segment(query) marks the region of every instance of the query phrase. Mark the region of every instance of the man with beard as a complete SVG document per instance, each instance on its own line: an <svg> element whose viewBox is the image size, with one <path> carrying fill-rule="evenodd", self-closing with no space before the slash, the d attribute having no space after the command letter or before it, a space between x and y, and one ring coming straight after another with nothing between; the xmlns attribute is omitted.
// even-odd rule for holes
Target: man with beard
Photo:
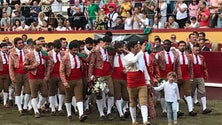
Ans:
<svg viewBox="0 0 222 125"><path fill-rule="evenodd" d="M170 50L171 46L171 41L167 39L163 41L164 49L164 50L156 54L155 57L157 61L157 64L159 68L160 73L160 77L161 79L165 79L166 81L167 75L168 73L172 71L176 72L177 73L179 69L180 71L180 66L178 60L176 56L179 55L174 51L172 51ZM163 112L162 115L165 116L166 114L166 103L164 98L163 91L161 93L161 100L160 100Z"/></svg>
<svg viewBox="0 0 222 125"><path fill-rule="evenodd" d="M30 98L31 90L30 92L30 87L28 79L28 73L27 71L23 69L23 64L25 57L25 56L28 52L28 50L23 49L24 47L24 43L22 39L23 38L17 37L14 40L14 42L15 48L14 48L10 51L9 60L9 72L11 80L15 88L15 101L17 105L18 109L20 115L23 115L23 110L27 110L27 106ZM22 99L21 95L22 87L24 87L23 92L25 93L23 107L22 109Z"/></svg>
<svg viewBox="0 0 222 125"><path fill-rule="evenodd" d="M73 16L73 18L72 22L73 26L72 26L74 30L84 30L85 28L86 22L87 24L85 16L83 12L81 12L81 8L80 7L76 7L76 12Z"/></svg>
<svg viewBox="0 0 222 125"><path fill-rule="evenodd" d="M180 67L181 70L179 70L178 77L178 82L177 82L179 90L182 88L184 93L186 102L187 102L189 113L190 116L196 116L197 114L197 113L193 111L193 101L191 95L191 88L192 83L191 81L193 77L193 67L191 59L191 57L188 52L185 51L186 46L186 42L184 41L180 41L178 44L179 53L178 51L179 56L178 56ZM179 103L178 105L178 112L179 110ZM180 115L179 113L178 115Z"/></svg>

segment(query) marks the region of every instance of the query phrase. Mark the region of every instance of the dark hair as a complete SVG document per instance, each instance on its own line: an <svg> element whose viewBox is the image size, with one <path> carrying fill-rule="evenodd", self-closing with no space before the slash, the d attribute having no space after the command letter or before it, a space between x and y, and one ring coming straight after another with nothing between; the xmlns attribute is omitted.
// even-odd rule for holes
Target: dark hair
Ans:
<svg viewBox="0 0 222 125"><path fill-rule="evenodd" d="M111 31L107 31L105 34L105 36L112 37L113 35Z"/></svg>
<svg viewBox="0 0 222 125"><path fill-rule="evenodd" d="M85 40L85 43L88 44L93 44L93 39L91 37L87 37Z"/></svg>
<svg viewBox="0 0 222 125"><path fill-rule="evenodd" d="M63 37L59 39L61 40L59 41L65 40L67 39Z"/></svg>
<svg viewBox="0 0 222 125"><path fill-rule="evenodd" d="M57 49L60 49L61 48L61 44L60 39L57 39L53 41L53 47Z"/></svg>
<svg viewBox="0 0 222 125"><path fill-rule="evenodd" d="M36 40L46 39L43 37L38 37L38 39Z"/></svg>
<svg viewBox="0 0 222 125"><path fill-rule="evenodd" d="M203 35L203 37L206 37L206 34L204 32L200 32L198 33Z"/></svg>
<svg viewBox="0 0 222 125"><path fill-rule="evenodd" d="M33 45L36 45L36 41L39 39L37 39L33 41Z"/></svg>
<svg viewBox="0 0 222 125"><path fill-rule="evenodd" d="M191 20L196 20L196 17L191 17Z"/></svg>
<svg viewBox="0 0 222 125"><path fill-rule="evenodd" d="M103 42L107 42L110 43L112 42L112 38L109 37L109 36L105 36L102 38Z"/></svg>
<svg viewBox="0 0 222 125"><path fill-rule="evenodd" d="M74 48L79 48L79 44L77 40L72 40L69 44L69 49L72 50Z"/></svg>
<svg viewBox="0 0 222 125"><path fill-rule="evenodd" d="M132 47L133 48L135 48L133 47L139 43L136 41L129 41L127 44L127 48L130 52Z"/></svg>
<svg viewBox="0 0 222 125"><path fill-rule="evenodd" d="M46 45L47 48L49 48L53 46L54 46L52 42L48 42Z"/></svg>
<svg viewBox="0 0 222 125"><path fill-rule="evenodd" d="M158 41L161 43L161 39L158 37L153 40Z"/></svg>
<svg viewBox="0 0 222 125"><path fill-rule="evenodd" d="M84 45L86 44L81 40L78 41L79 46Z"/></svg>
<svg viewBox="0 0 222 125"><path fill-rule="evenodd" d="M177 74L174 72L169 72L167 75L167 77L171 76L175 79L177 79Z"/></svg>
<svg viewBox="0 0 222 125"><path fill-rule="evenodd" d="M93 40L94 45L97 45L98 44L100 40L103 40L100 38L96 40Z"/></svg>
<svg viewBox="0 0 222 125"><path fill-rule="evenodd" d="M163 43L167 42L172 43L169 39L167 39L163 41Z"/></svg>
<svg viewBox="0 0 222 125"><path fill-rule="evenodd" d="M1 48L5 46L7 46L7 43L2 42L0 45L0 49Z"/></svg>
<svg viewBox="0 0 222 125"><path fill-rule="evenodd" d="M14 45L16 45L18 41L22 40L23 39L19 37L15 37L17 38L14 38Z"/></svg>
<svg viewBox="0 0 222 125"><path fill-rule="evenodd" d="M186 42L184 41L179 41L178 44L178 46L183 43L184 43L186 47Z"/></svg>
<svg viewBox="0 0 222 125"><path fill-rule="evenodd" d="M195 47L199 47L201 46L197 43L193 45L193 49Z"/></svg>
<svg viewBox="0 0 222 125"><path fill-rule="evenodd" d="M29 37L25 34L23 34L22 37L25 36L26 38Z"/></svg>
<svg viewBox="0 0 222 125"><path fill-rule="evenodd" d="M192 35L196 35L194 33L190 33L189 36L190 39Z"/></svg>
<svg viewBox="0 0 222 125"><path fill-rule="evenodd" d="M33 42L33 40L34 39L30 38L28 39L27 40L27 44L30 45L31 44L32 46Z"/></svg>
<svg viewBox="0 0 222 125"><path fill-rule="evenodd" d="M114 48L116 49L120 48L124 46L123 42L119 42L121 41L117 42L114 44Z"/></svg>

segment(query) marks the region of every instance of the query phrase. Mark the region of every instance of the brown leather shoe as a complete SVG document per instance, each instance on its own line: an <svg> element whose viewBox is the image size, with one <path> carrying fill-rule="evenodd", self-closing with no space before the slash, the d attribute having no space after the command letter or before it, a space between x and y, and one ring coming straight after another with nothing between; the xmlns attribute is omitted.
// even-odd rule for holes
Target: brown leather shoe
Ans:
<svg viewBox="0 0 222 125"><path fill-rule="evenodd" d="M203 114L207 114L212 112L212 110L206 108L202 113Z"/></svg>
<svg viewBox="0 0 222 125"><path fill-rule="evenodd" d="M73 121L72 116L68 116L67 119L69 121Z"/></svg>
<svg viewBox="0 0 222 125"><path fill-rule="evenodd" d="M80 116L79 119L80 122L84 122L87 118L87 115L84 115L84 114Z"/></svg>

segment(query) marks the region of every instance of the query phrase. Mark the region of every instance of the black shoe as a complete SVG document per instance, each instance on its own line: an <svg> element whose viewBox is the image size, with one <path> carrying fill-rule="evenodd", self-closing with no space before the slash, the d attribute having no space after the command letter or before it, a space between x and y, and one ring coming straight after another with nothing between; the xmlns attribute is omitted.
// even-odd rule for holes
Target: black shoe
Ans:
<svg viewBox="0 0 222 125"><path fill-rule="evenodd" d="M68 116L67 119L69 121L73 121L72 116Z"/></svg>
<svg viewBox="0 0 222 125"><path fill-rule="evenodd" d="M55 112L51 112L50 115L52 116L56 116L56 112L54 111Z"/></svg>
<svg viewBox="0 0 222 125"><path fill-rule="evenodd" d="M167 113L166 112L162 112L162 116L161 114L162 117L167 117Z"/></svg>
<svg viewBox="0 0 222 125"><path fill-rule="evenodd" d="M124 116L120 116L120 121L125 121L125 120Z"/></svg>
<svg viewBox="0 0 222 125"><path fill-rule="evenodd" d="M196 116L198 114L196 112L192 111L190 113L189 111L189 116Z"/></svg>
<svg viewBox="0 0 222 125"><path fill-rule="evenodd" d="M80 116L79 119L80 122L84 122L87 118L87 115L84 115L84 114Z"/></svg>
<svg viewBox="0 0 222 125"><path fill-rule="evenodd" d="M107 120L112 121L114 119L111 114L110 112L106 117L107 117Z"/></svg>
<svg viewBox="0 0 222 125"><path fill-rule="evenodd" d="M100 121L104 121L105 120L105 116L101 116L100 119Z"/></svg>
<svg viewBox="0 0 222 125"><path fill-rule="evenodd" d="M60 116L65 116L65 114L63 110L61 110L56 113Z"/></svg>
<svg viewBox="0 0 222 125"><path fill-rule="evenodd" d="M212 112L212 110L206 108L202 113L203 114L207 114Z"/></svg>
<svg viewBox="0 0 222 125"><path fill-rule="evenodd" d="M194 102L194 106L201 106L199 102L195 103Z"/></svg>
<svg viewBox="0 0 222 125"><path fill-rule="evenodd" d="M130 115L130 114L129 110L125 110L127 111L124 113L124 118L128 118Z"/></svg>
<svg viewBox="0 0 222 125"><path fill-rule="evenodd" d="M184 113L180 111L179 112L178 110L177 115L178 118L184 115Z"/></svg>

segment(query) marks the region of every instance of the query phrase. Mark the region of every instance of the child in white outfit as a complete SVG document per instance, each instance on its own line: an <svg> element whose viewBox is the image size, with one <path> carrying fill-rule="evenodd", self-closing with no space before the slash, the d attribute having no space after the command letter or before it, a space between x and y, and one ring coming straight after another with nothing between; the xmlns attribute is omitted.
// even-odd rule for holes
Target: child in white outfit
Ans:
<svg viewBox="0 0 222 125"><path fill-rule="evenodd" d="M164 83L157 87L154 87L154 90L159 91L164 89L164 93L165 99L167 106L167 111L168 125L172 125L172 120L174 125L177 125L177 100L178 102L180 98L179 93L177 82L176 84L175 81L177 77L175 72L169 72L167 76L168 81Z"/></svg>

